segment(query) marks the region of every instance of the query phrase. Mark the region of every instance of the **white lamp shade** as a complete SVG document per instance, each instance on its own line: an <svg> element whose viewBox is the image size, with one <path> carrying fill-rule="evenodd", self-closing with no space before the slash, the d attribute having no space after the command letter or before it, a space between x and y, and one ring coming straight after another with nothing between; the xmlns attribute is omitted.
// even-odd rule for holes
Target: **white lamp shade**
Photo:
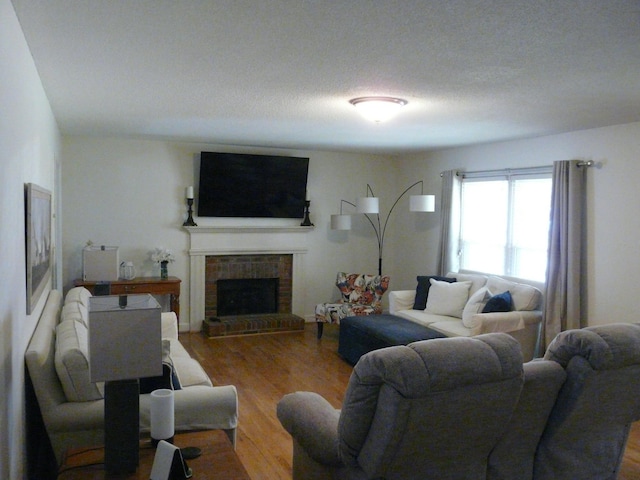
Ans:
<svg viewBox="0 0 640 480"><path fill-rule="evenodd" d="M331 230L351 230L351 215L335 214L337 215L331 215Z"/></svg>
<svg viewBox="0 0 640 480"><path fill-rule="evenodd" d="M410 198L410 211L415 212L435 212L435 195L411 195Z"/></svg>
<svg viewBox="0 0 640 480"><path fill-rule="evenodd" d="M379 199L376 197L359 197L356 201L356 209L358 213L371 214L379 214Z"/></svg>
<svg viewBox="0 0 640 480"><path fill-rule="evenodd" d="M157 301L149 294L142 295L110 296L94 296L90 298L89 308L88 345L90 378L92 382L134 379L162 375L162 353L161 308Z"/></svg>

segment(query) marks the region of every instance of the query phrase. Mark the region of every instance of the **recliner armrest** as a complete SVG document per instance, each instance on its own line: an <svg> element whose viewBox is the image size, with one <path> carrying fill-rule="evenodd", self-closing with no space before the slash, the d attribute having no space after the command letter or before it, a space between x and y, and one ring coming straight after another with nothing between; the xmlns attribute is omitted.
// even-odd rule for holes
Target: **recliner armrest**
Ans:
<svg viewBox="0 0 640 480"><path fill-rule="evenodd" d="M391 314L403 310L412 309L415 301L416 290L399 290L397 291L391 291L389 294L389 310Z"/></svg>
<svg viewBox="0 0 640 480"><path fill-rule="evenodd" d="M331 406L328 401L318 394L311 392L296 392L284 396L277 404L277 416L283 426L312 459L322 464L335 466L342 465L338 449L338 422L341 411Z"/></svg>

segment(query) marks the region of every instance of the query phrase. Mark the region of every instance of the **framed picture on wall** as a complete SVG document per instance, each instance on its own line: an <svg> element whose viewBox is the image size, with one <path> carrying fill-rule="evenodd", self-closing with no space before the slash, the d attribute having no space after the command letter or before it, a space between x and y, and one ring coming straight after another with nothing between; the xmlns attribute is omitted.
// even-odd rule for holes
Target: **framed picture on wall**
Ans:
<svg viewBox="0 0 640 480"><path fill-rule="evenodd" d="M51 219L52 213L51 192L32 183L27 183L25 189L26 216L25 220L26 230L26 242L27 314L31 314L51 277L52 267L52 238Z"/></svg>

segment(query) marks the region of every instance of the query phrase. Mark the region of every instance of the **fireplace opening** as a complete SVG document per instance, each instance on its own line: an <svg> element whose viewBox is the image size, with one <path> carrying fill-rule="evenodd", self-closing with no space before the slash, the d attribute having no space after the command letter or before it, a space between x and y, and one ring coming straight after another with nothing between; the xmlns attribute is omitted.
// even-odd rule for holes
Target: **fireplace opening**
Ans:
<svg viewBox="0 0 640 480"><path fill-rule="evenodd" d="M217 279L217 315L222 316L278 313L279 278L259 278L257 279Z"/></svg>

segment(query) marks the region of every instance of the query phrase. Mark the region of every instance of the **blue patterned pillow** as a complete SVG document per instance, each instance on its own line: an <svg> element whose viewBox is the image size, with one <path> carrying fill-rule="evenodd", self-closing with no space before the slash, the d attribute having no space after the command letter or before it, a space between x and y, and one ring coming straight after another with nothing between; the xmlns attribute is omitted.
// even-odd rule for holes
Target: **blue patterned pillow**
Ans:
<svg viewBox="0 0 640 480"><path fill-rule="evenodd" d="M482 313L501 312L507 312L512 311L513 307L512 297L509 291L505 291L505 292L492 296L487 302L485 306L482 311Z"/></svg>

